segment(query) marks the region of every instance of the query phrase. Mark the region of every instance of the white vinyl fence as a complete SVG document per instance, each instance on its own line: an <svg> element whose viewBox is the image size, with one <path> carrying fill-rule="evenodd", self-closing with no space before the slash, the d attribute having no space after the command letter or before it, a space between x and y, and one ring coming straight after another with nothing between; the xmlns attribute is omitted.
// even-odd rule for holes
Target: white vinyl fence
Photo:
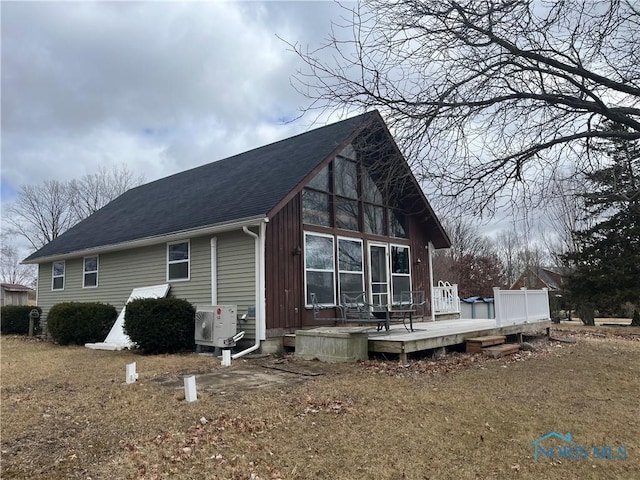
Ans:
<svg viewBox="0 0 640 480"><path fill-rule="evenodd" d="M530 290L523 288L520 290L500 290L497 286L494 290L494 298L496 326L516 325L521 324L545 321L550 319L550 314L548 294L548 289L536 290Z"/></svg>
<svg viewBox="0 0 640 480"><path fill-rule="evenodd" d="M433 306L433 313L438 315L447 314L455 314L460 313L460 303L458 295L458 285L440 281L436 287L433 287L433 300L432 298Z"/></svg>

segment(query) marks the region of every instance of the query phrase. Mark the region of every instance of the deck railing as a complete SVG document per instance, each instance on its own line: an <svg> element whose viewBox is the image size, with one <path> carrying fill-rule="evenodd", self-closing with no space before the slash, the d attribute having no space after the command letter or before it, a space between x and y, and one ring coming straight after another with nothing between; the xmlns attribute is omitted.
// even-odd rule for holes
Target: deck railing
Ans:
<svg viewBox="0 0 640 480"><path fill-rule="evenodd" d="M494 300L496 323L497 326L515 325L545 321L550 319L550 310L547 289L537 290L529 290L525 288L518 290L501 290L498 288L494 288Z"/></svg>
<svg viewBox="0 0 640 480"><path fill-rule="evenodd" d="M457 284L450 284L447 282L440 281L438 286L433 287L433 311L435 315L450 314L460 314L460 303L458 295L458 288Z"/></svg>

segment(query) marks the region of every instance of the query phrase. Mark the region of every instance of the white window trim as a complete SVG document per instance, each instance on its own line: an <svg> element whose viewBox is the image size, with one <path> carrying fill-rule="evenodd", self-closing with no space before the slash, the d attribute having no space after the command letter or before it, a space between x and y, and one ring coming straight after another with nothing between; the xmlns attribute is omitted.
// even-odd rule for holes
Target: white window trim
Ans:
<svg viewBox="0 0 640 480"><path fill-rule="evenodd" d="M83 283L82 288L97 288L99 283L99 255L91 255L83 257ZM85 264L87 258L93 258L96 257L96 270L90 271L86 271L86 262ZM96 273L96 285L86 285L86 274Z"/></svg>
<svg viewBox="0 0 640 480"><path fill-rule="evenodd" d="M183 240L167 243L166 254L166 276L167 282L181 282L190 280L190 266L191 256L190 239L186 239L188 240ZM187 243L188 249L188 258L185 260L177 260L169 261L169 250L171 245L181 244L183 243ZM188 269L186 278L172 279L169 278L169 271L170 273L169 265L183 263L186 262Z"/></svg>
<svg viewBox="0 0 640 480"><path fill-rule="evenodd" d="M401 244L389 244L389 262L390 284L391 303L396 305L400 303L393 300L395 295L393 277L409 277L409 291L413 290L412 289L412 270L411 249L409 245ZM393 247L397 247L404 248L408 249L408 262L409 272L408 274L394 273L393 270L393 253L392 251ZM398 295L402 294L398 291Z"/></svg>
<svg viewBox="0 0 640 480"><path fill-rule="evenodd" d="M307 303L308 295L307 271L320 272L332 272L333 294L333 304L320 304L324 306L336 306L336 252L337 244L335 236L330 234L326 234L315 232L305 231L303 232L304 240L304 281L305 307L311 309L312 305ZM307 235L329 238L332 240L333 252L333 270L311 269L307 268L306 254L307 250Z"/></svg>
<svg viewBox="0 0 640 480"><path fill-rule="evenodd" d="M391 247L389 243L385 242L371 241L367 241L366 247L367 257L367 266L368 270L367 281L368 281L367 288L367 295L369 303L374 303L374 299L371 262L371 247L384 247L386 255L385 268L386 266L387 304L388 308L392 304L391 267Z"/></svg>
<svg viewBox="0 0 640 480"><path fill-rule="evenodd" d="M61 291L65 289L66 279L66 263L63 259L63 261L56 261L52 262L52 277L51 290L54 291ZM61 275L55 275L55 267L53 266L57 263L62 263L63 267L63 274ZM64 280L62 281L63 285L62 288L54 288L54 282L55 278L60 278L60 277Z"/></svg>
<svg viewBox="0 0 640 480"><path fill-rule="evenodd" d="M340 280L340 274L342 273L353 274L360 273L362 278L362 284L364 290L366 288L365 267L364 244L363 239L354 237L337 236L335 261L336 267L338 274L337 278L338 280L338 291L339 299L341 299L342 291L342 286ZM344 270L340 270L339 249L339 244L341 240L346 241L356 242L360 244L361 254L362 270L358 272L354 271Z"/></svg>

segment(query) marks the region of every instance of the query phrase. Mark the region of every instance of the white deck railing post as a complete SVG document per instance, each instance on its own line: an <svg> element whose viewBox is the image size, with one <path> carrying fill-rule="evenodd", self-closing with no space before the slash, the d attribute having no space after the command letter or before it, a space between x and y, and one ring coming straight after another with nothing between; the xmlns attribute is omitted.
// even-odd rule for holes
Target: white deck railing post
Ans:
<svg viewBox="0 0 640 480"><path fill-rule="evenodd" d="M525 322L528 322L530 317L529 312L529 299L527 287L521 287L521 291L523 291L524 310L525 314Z"/></svg>
<svg viewBox="0 0 640 480"><path fill-rule="evenodd" d="M496 326L501 326L502 320L502 313L501 298L500 291L499 287L493 287L494 297L494 313L496 322Z"/></svg>

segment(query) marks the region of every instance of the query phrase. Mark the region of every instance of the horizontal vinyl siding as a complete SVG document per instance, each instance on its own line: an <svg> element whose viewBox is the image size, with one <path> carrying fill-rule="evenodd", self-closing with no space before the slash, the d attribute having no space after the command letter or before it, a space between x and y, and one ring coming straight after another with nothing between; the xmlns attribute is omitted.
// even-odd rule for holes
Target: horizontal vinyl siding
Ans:
<svg viewBox="0 0 640 480"><path fill-rule="evenodd" d="M217 235L217 303L221 305L237 305L239 317L247 312L248 307L256 305L255 260L255 239L241 231ZM255 318L251 317L244 321L238 320L238 331L245 331L245 338L255 338Z"/></svg>
<svg viewBox="0 0 640 480"><path fill-rule="evenodd" d="M52 280L51 275L52 263L42 264L39 268L39 284L38 301L43 310L43 322L46 322L46 315L52 306L61 302L99 302L112 304L119 313L134 288L167 283L167 247L165 243L156 245L99 255L98 288L82 288L83 270L83 257L65 261L65 290L51 291ZM191 273L189 281L177 282L169 282L171 286L169 295L178 298L183 298L195 304L200 303L211 304L211 278L210 271L211 261L209 236L190 240Z"/></svg>
<svg viewBox="0 0 640 480"><path fill-rule="evenodd" d="M39 265L39 304L43 310L42 322L46 324L46 316L53 305L62 302L100 302L112 304L119 313L134 288L167 283L167 245L162 244L99 255L98 288L82 288L83 268L83 257L67 260L65 264L65 290L51 291L51 263ZM239 316L247 312L249 305L256 305L255 290L255 240L241 231L218 234L217 239L217 303L237 305ZM211 236L190 238L190 280L169 282L171 286L169 293L172 297L185 299L195 306L212 304L211 271ZM246 338L255 338L255 317L238 322L238 331L245 331Z"/></svg>
<svg viewBox="0 0 640 480"><path fill-rule="evenodd" d="M205 305L211 305L211 255L210 236L193 238L190 241L190 281L184 281L168 282L172 285L169 294L174 297L188 300L195 306L200 304ZM165 278L164 282L166 282L166 266L165 269ZM166 243L164 255L166 259Z"/></svg>

